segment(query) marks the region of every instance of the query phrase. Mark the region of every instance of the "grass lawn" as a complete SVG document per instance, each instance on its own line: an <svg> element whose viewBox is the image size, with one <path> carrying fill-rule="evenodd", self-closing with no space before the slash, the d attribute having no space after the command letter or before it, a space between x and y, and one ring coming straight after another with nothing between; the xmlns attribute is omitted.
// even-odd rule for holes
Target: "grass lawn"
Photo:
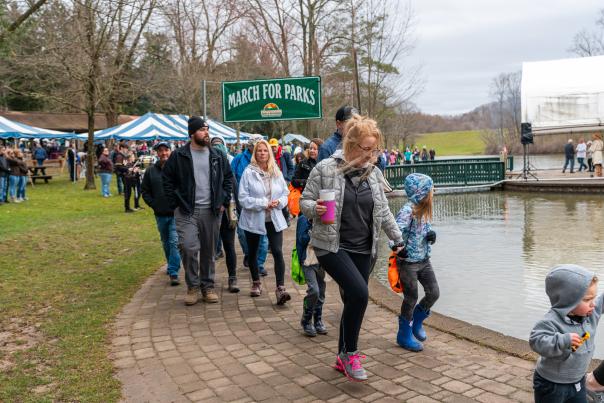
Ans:
<svg viewBox="0 0 604 403"><path fill-rule="evenodd" d="M428 149L433 148L436 150L436 156L471 155L483 155L485 146L479 131L453 131L449 132L428 133L416 137L416 145L419 147L426 145Z"/></svg>
<svg viewBox="0 0 604 403"><path fill-rule="evenodd" d="M152 211L148 208L133 214L123 213L123 197L101 198L100 190L83 191L83 181L73 184L64 176L57 176L48 184L40 183L27 189L28 202L0 205L0 402L47 401L115 402L120 398L120 384L113 376L113 368L108 356L112 320L150 274L164 262ZM117 195L114 178L111 191Z"/></svg>

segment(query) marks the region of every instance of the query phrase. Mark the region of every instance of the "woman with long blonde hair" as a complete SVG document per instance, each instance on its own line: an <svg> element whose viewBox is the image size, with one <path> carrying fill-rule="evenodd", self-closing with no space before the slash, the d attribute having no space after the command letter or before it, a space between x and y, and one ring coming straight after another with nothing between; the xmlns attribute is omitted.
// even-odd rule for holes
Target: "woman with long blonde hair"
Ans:
<svg viewBox="0 0 604 403"><path fill-rule="evenodd" d="M271 252L275 263L276 289L277 304L282 305L291 299L284 286L285 265L282 251L283 237L282 231L288 227L281 210L287 205L289 190L281 172L275 161L271 148L266 140L259 140L255 145L250 163L243 173L239 187L239 201L242 209L239 221L239 227L244 231L248 247L248 262L253 281L250 294L253 298L261 295L262 290L257 260L259 246L262 235L267 235Z"/></svg>
<svg viewBox="0 0 604 403"><path fill-rule="evenodd" d="M319 162L310 173L300 203L302 212L313 224L310 243L313 247L319 263L340 287L344 306L341 318L339 340L335 368L353 381L364 381L368 376L362 366L358 346L359 335L368 301L368 278L376 255L381 229L400 247L402 237L391 212L383 188L383 176L374 164L380 153L382 135L375 121L355 114L346 123L343 147L330 157ZM321 189L335 195L335 220L327 219L323 222L322 217L328 210L320 198Z"/></svg>
<svg viewBox="0 0 604 403"><path fill-rule="evenodd" d="M404 290L404 297L399 318L399 329L397 335L397 344L410 351L420 351L424 348L421 342L426 341L426 335L422 323L430 314L430 309L439 298L439 287L430 261L431 245L436 241L436 234L432 229L431 223L433 216L433 181L429 176L416 173L412 173L405 178L405 191L409 200L397 214L396 221L403 235L405 246L397 261L400 280ZM425 294L424 298L417 304L418 294L418 280L423 287Z"/></svg>

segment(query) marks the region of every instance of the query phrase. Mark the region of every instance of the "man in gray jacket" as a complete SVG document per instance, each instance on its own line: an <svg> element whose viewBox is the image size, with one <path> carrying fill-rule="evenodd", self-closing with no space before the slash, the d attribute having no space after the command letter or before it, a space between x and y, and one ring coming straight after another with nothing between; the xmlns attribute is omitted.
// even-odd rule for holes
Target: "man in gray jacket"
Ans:
<svg viewBox="0 0 604 403"><path fill-rule="evenodd" d="M545 284L546 291L551 303L551 308L535 326L530 334L529 343L532 349L540 355L535 370L533 383L535 402L586 402L585 375L593 355L596 329L603 310L603 295L596 297L598 279L594 273L580 266L565 264L553 268L546 277Z"/></svg>

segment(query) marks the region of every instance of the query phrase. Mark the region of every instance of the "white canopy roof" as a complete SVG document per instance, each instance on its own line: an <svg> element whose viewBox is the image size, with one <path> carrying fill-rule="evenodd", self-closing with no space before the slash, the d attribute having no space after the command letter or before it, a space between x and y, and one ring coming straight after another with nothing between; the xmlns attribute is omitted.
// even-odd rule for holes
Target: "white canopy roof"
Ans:
<svg viewBox="0 0 604 403"><path fill-rule="evenodd" d="M591 57L532 62L524 62L522 69L521 104L522 122L532 123L532 127L535 132L573 131L601 129L604 121L604 56Z"/></svg>
<svg viewBox="0 0 604 403"><path fill-rule="evenodd" d="M110 139L127 140L152 140L156 139L167 140L180 140L185 141L189 139L188 132L188 116L184 115L170 115L158 114L150 112L132 121L120 125L97 131L94 134L95 140L106 140ZM210 128L210 136L221 135L226 143L231 143L236 142L236 130L229 127L223 124L207 118L206 120ZM240 132L240 140L246 140L250 137L248 133ZM76 136L82 140L87 138L87 134L84 133Z"/></svg>

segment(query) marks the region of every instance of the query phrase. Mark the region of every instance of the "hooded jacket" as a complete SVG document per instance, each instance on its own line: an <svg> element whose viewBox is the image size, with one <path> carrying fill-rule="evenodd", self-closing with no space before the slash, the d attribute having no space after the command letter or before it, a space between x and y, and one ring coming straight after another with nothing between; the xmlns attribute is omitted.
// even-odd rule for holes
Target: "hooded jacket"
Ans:
<svg viewBox="0 0 604 403"><path fill-rule="evenodd" d="M426 238L427 233L432 230L431 223L420 220L413 216L413 208L430 193L433 187L433 181L429 176L416 173L412 173L405 178L404 188L409 201L401 208L397 214L396 219L397 224L403 236L403 241L407 250L407 257L405 261L413 263L422 261L430 257L431 253L431 247Z"/></svg>
<svg viewBox="0 0 604 403"><path fill-rule="evenodd" d="M568 384L579 382L585 375L593 355L596 329L603 309L603 295L599 295L595 301L595 306L591 315L587 316L580 323L567 316L582 300L595 274L580 266L566 264L554 267L547 275L545 281L545 289L551 303L551 308L544 317L535 326L531 332L529 339L529 343L532 349L540 355L535 369L538 374L551 382ZM585 332L589 332L590 336L574 353L571 349L571 333L575 333L582 337Z"/></svg>
<svg viewBox="0 0 604 403"><path fill-rule="evenodd" d="M340 228L346 180L344 174L339 171L340 164L345 161L342 150L337 150L332 157L319 162L311 172L300 200L300 206L303 213L309 220L313 220L313 228L311 236L311 245L318 248L334 253L338 253L340 242ZM396 243L402 240L401 234L397 226L389 207L388 202L383 190L382 184L384 180L380 170L372 166L371 171L367 179L373 195L374 202L372 226L372 248L371 253L372 257L376 256L380 233L383 228L387 236ZM316 213L315 206L321 189L334 189L336 204L336 222L332 224L323 224Z"/></svg>

